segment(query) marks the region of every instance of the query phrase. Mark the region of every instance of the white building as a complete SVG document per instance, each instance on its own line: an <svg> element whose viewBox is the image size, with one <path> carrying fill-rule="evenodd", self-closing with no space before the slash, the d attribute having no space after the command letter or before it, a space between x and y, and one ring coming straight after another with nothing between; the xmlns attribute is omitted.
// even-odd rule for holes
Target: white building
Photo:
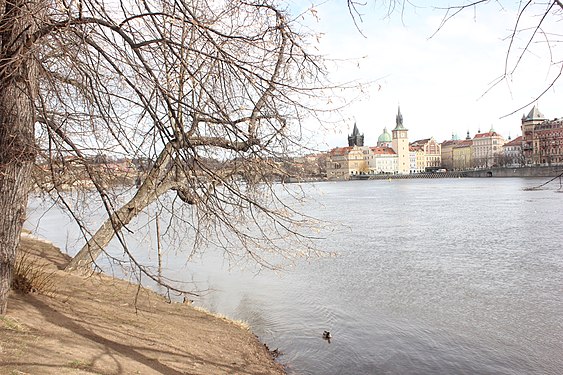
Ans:
<svg viewBox="0 0 563 375"><path fill-rule="evenodd" d="M479 133L474 136L471 148L471 158L475 167L480 168L488 168L495 165L495 160L502 152L504 143L506 142L503 137L491 128L489 132L485 133Z"/></svg>
<svg viewBox="0 0 563 375"><path fill-rule="evenodd" d="M374 174L392 174L396 173L397 169L397 156L393 149L389 147L370 147L370 152L368 160L369 173Z"/></svg>
<svg viewBox="0 0 563 375"><path fill-rule="evenodd" d="M517 167L521 166L525 164L525 160L523 151L522 147L523 137L519 136L513 140L508 142L503 145L504 155L503 160L503 164L509 167Z"/></svg>

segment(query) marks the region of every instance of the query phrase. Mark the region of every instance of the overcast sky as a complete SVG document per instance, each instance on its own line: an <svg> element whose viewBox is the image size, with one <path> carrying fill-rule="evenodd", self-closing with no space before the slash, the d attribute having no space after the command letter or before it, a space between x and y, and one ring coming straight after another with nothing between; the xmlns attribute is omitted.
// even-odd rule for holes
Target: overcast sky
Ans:
<svg viewBox="0 0 563 375"><path fill-rule="evenodd" d="M559 71L559 66L551 64L563 58L557 45L551 44L551 51L541 37L532 44L514 74L491 89L491 84L503 74L510 36L516 21L518 2L492 3L465 10L449 21L434 37L446 12L419 1L419 8L408 4L402 13L398 8L387 18L387 2L367 0L367 6L359 7L362 17L357 20L361 33L356 28L344 0L328 0L321 4L295 0L291 5L294 12L305 12L302 21L321 36L318 50L328 58L345 60L332 67L331 72L333 81L373 81L368 90L343 113L347 123L325 137L325 148L344 146L355 121L365 136L365 145L374 145L385 126L390 130L394 127L397 108L399 104L411 140L433 137L440 142L451 138L453 132L463 139L469 129L471 137L479 130L484 133L492 127L506 138L520 135L520 121L523 113L531 109L531 105L506 118L501 118L531 101L547 88ZM511 69L525 46L530 34L529 27L538 23L537 15L545 9L543 5L531 9L521 21L523 28L529 30L517 36L509 62ZM563 80L538 100L539 109L548 118L563 117L563 108L557 104ZM556 30L553 21L541 31ZM558 37L550 36L552 41Z"/></svg>

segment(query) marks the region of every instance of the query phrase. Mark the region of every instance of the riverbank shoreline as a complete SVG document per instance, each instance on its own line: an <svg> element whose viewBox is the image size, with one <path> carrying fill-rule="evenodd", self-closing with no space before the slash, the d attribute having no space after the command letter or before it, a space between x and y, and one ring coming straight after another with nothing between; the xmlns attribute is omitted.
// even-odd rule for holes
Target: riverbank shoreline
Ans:
<svg viewBox="0 0 563 375"><path fill-rule="evenodd" d="M8 313L0 319L0 374L7 374L212 374L285 374L283 367L274 361L271 353L244 325L204 312L187 304L166 302L165 298L148 289L99 273L84 275L62 271L70 258L49 242L25 234L21 236L20 250L49 281L45 289L27 294L11 293L8 303Z"/></svg>
<svg viewBox="0 0 563 375"><path fill-rule="evenodd" d="M380 180L403 179L424 179L447 178L488 178L493 177L508 178L515 177L519 178L536 177L543 177L547 178L560 176L563 172L563 166L543 166L541 167L494 168L458 171L436 172L432 172L408 174L377 174L373 175L369 174L352 175L348 178L351 180Z"/></svg>

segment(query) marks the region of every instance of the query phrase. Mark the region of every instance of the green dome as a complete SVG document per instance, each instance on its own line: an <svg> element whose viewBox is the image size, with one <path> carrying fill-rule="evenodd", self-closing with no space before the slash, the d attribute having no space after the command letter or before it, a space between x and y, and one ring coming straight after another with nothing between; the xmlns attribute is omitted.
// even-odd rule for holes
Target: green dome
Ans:
<svg viewBox="0 0 563 375"><path fill-rule="evenodd" d="M378 138L378 143L381 143L392 142L392 138L388 131L387 132L387 128L385 127L383 132Z"/></svg>

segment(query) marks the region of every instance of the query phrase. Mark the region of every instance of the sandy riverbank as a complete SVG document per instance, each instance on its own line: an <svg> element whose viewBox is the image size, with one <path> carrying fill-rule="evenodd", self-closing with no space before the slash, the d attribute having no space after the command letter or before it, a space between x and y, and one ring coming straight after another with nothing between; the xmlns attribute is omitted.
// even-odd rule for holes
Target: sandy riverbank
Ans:
<svg viewBox="0 0 563 375"><path fill-rule="evenodd" d="M250 331L230 321L209 315L185 304L168 303L159 295L121 280L98 274L87 276L65 273L62 269L69 259L51 244L28 236L22 236L21 249L44 262L43 270L52 274L53 288L48 294L34 293L24 295L13 293L9 299L8 314L0 320L0 374L231 374L284 374L282 367L274 362L269 352Z"/></svg>

